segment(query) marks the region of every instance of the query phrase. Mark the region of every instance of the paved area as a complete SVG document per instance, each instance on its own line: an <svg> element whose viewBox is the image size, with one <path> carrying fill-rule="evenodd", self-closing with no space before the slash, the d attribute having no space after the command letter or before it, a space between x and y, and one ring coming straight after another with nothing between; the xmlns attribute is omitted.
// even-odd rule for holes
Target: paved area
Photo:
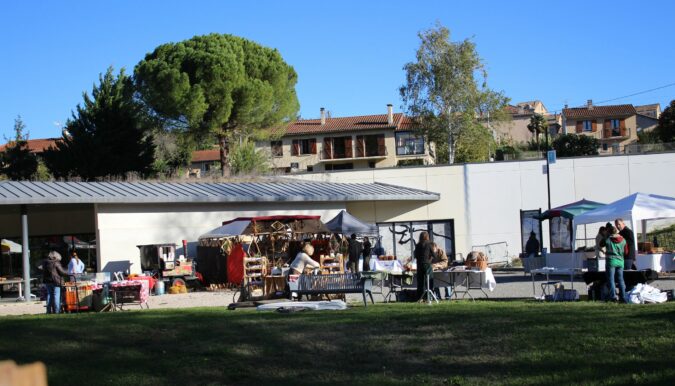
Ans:
<svg viewBox="0 0 675 386"><path fill-rule="evenodd" d="M232 302L233 292L229 291L221 292L196 292L185 294L154 296L150 297L148 303L151 309L203 307L224 307ZM533 299L532 281L530 275L525 275L521 272L494 272L498 287L492 292L488 292L490 299ZM44 302L35 301L26 303L15 301L11 294L6 294L0 301L0 316L9 315L40 314L45 312L45 306ZM655 281L651 285L663 290L670 290L675 289L675 274ZM574 283L574 287L582 295L586 293L586 284L578 277ZM361 295L351 293L348 297L348 302L358 303L362 302ZM383 301L382 295L375 295L375 301ZM471 291L475 296L482 295L479 291ZM565 281L565 287L570 288L569 281ZM564 277L558 277L555 279L568 280ZM540 292L540 286L536 285L536 290ZM544 280L540 276L538 280Z"/></svg>

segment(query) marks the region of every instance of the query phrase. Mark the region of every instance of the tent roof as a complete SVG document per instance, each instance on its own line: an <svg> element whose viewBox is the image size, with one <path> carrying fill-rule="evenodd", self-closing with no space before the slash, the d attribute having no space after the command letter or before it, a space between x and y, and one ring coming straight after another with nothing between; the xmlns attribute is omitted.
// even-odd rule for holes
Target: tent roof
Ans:
<svg viewBox="0 0 675 386"><path fill-rule="evenodd" d="M366 223L348 213L346 210L342 210L337 216L325 224L330 231L335 233L367 235L378 235L378 228L373 224Z"/></svg>
<svg viewBox="0 0 675 386"><path fill-rule="evenodd" d="M571 219L584 213L598 208L604 206L605 204L593 201L583 199L578 201L551 209L541 214L541 219L550 219L556 217L563 217Z"/></svg>
<svg viewBox="0 0 675 386"><path fill-rule="evenodd" d="M242 217L223 222L223 225L208 232L200 236L199 239L221 238L242 235L264 234L277 233L328 233L329 231L321 221L319 216L297 215L291 215L285 216L274 216ZM275 227L277 222L286 225L280 228Z"/></svg>
<svg viewBox="0 0 675 386"><path fill-rule="evenodd" d="M21 245L10 240L5 239L1 239L1 247L2 253L21 253L22 251L22 247Z"/></svg>
<svg viewBox="0 0 675 386"><path fill-rule="evenodd" d="M577 216L573 220L574 224L578 225L611 221L617 218L629 219L633 221L637 221L651 219L675 218L675 198L671 197L642 193L635 193L604 206Z"/></svg>

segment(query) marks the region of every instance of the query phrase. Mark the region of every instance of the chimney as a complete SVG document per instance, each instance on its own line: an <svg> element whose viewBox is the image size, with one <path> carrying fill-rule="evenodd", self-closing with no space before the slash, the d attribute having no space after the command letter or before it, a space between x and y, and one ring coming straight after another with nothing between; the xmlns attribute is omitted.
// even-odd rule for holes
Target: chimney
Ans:
<svg viewBox="0 0 675 386"><path fill-rule="evenodd" d="M593 108L593 104L591 99L587 100L587 108L588 110L592 110Z"/></svg>
<svg viewBox="0 0 675 386"><path fill-rule="evenodd" d="M387 104L387 121L388 125L393 125L393 105L391 104Z"/></svg>
<svg viewBox="0 0 675 386"><path fill-rule="evenodd" d="M326 121L326 112L324 107L321 107L320 109L321 125L325 125Z"/></svg>

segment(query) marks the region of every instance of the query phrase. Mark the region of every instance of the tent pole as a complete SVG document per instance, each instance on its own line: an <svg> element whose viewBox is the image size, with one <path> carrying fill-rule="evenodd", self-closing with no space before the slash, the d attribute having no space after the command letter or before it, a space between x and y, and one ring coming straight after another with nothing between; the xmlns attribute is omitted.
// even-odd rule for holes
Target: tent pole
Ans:
<svg viewBox="0 0 675 386"><path fill-rule="evenodd" d="M22 235L22 250L24 289L24 301L28 303L31 299L30 284L30 265L29 260L30 254L28 242L28 228L27 209L27 205L21 205L21 213Z"/></svg>
<svg viewBox="0 0 675 386"><path fill-rule="evenodd" d="M643 242L647 242L647 220L645 219L646 220L641 220L642 232L642 240Z"/></svg>

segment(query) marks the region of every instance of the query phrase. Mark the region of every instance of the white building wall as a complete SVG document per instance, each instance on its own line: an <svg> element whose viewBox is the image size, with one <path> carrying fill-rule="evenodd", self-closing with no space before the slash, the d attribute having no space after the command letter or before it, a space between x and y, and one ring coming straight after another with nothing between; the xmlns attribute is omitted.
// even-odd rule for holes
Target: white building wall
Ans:
<svg viewBox="0 0 675 386"><path fill-rule="evenodd" d="M447 219L454 219L456 243L456 252L465 253L474 245L507 241L511 255L517 255L521 250L519 211L540 208L545 211L548 207L547 186L544 160L422 167L416 167L305 174L295 176L295 178L336 182L376 182L393 184L440 193L441 199L425 206L408 208L408 204L385 202L347 204L347 209L353 214L367 221L409 221ZM551 166L551 206L555 207L583 199L608 203L636 192L653 193L675 197L675 180L672 176L675 169L675 153L662 154L596 157L561 159ZM544 221L544 245L548 246L548 224Z"/></svg>
<svg viewBox="0 0 675 386"><path fill-rule="evenodd" d="M97 209L97 232L99 264L103 271L115 271L128 269L132 272L139 273L141 269L138 245L162 243L176 243L179 249L178 254L185 254L182 250L182 239L188 240L188 256L195 257L197 242L199 236L221 225L225 221L240 217L275 215L320 215L323 221L328 221L346 207L343 202L329 202L327 203L268 203L246 204L147 204L140 205L110 204L98 204Z"/></svg>

